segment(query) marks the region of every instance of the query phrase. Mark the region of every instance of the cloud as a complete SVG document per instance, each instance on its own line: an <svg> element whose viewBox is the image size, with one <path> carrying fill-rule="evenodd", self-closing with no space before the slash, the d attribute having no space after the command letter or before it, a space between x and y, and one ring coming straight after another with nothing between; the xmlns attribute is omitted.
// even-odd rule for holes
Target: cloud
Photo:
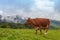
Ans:
<svg viewBox="0 0 60 40"><path fill-rule="evenodd" d="M3 15L3 11L0 10L0 15Z"/></svg>
<svg viewBox="0 0 60 40"><path fill-rule="evenodd" d="M51 16L50 13L52 14L54 12L54 2L48 1L48 0L45 1L42 1L42 0L35 0L35 6L32 8L33 11L32 12L31 15L33 15L34 17L36 16L36 17L48 17ZM35 15L35 16L34 15Z"/></svg>
<svg viewBox="0 0 60 40"><path fill-rule="evenodd" d="M35 0L35 5L37 9L45 10L52 9L54 6L54 2L52 1L44 0L46 1L39 0Z"/></svg>
<svg viewBox="0 0 60 40"><path fill-rule="evenodd" d="M7 14L11 15L16 14L21 14L21 11L27 13L31 12L31 9L34 5L34 0L8 0L4 1L0 0L0 11L1 9L4 13L5 14L9 15ZM19 13L19 11L20 11L20 12Z"/></svg>
<svg viewBox="0 0 60 40"><path fill-rule="evenodd" d="M55 20L60 20L59 18L60 16L59 17L60 14L54 10L56 9L55 8L54 9L55 3L56 2L47 0L45 1L39 0L35 0L35 6L31 9L34 10L30 13L29 17L36 18L36 17L45 18L49 18Z"/></svg>
<svg viewBox="0 0 60 40"><path fill-rule="evenodd" d="M0 12L1 10L0 14L4 13L2 14L7 15L16 15L16 14L21 16L22 14L22 17L29 17L33 18L40 17L53 19L57 20L55 19L60 20L59 17L60 13L59 15L59 12L55 12L55 8L56 4L55 6L55 1L49 0L10 0L8 1L3 3L3 1L0 5ZM58 7L57 6L57 8L58 8ZM56 8L56 10L57 10L57 9Z"/></svg>
<svg viewBox="0 0 60 40"><path fill-rule="evenodd" d="M60 12L60 0L54 0L55 4L55 7L54 7L56 11Z"/></svg>

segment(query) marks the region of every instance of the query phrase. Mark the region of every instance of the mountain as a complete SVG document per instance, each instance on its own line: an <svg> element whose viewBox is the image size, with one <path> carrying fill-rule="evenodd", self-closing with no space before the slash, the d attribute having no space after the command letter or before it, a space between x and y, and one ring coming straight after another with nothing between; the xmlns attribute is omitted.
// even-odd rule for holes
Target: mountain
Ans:
<svg viewBox="0 0 60 40"><path fill-rule="evenodd" d="M51 20L51 25L53 25L60 26L60 21L55 20Z"/></svg>
<svg viewBox="0 0 60 40"><path fill-rule="evenodd" d="M50 20L50 27L48 28L56 29L60 29L60 21L54 20Z"/></svg>

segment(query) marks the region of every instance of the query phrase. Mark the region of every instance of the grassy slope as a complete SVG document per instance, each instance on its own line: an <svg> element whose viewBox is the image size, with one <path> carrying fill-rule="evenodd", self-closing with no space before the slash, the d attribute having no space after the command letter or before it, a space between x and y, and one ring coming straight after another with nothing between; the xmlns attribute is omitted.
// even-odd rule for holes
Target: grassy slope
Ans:
<svg viewBox="0 0 60 40"><path fill-rule="evenodd" d="M33 29L11 29L5 28L7 29L0 28L0 40L60 40L60 30L49 30L48 34L46 35L41 35L39 31L37 35L35 34L35 30Z"/></svg>

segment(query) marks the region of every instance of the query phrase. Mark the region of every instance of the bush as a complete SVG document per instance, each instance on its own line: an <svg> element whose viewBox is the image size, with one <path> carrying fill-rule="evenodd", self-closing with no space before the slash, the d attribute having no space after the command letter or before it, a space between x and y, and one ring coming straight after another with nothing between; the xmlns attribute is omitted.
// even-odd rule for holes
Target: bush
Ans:
<svg viewBox="0 0 60 40"><path fill-rule="evenodd" d="M55 27L56 30L60 29L60 27Z"/></svg>
<svg viewBox="0 0 60 40"><path fill-rule="evenodd" d="M8 28L19 29L23 29L27 28L32 29L32 26L27 26L23 24L19 23L10 23L4 22L0 24L0 27L3 28Z"/></svg>
<svg viewBox="0 0 60 40"><path fill-rule="evenodd" d="M4 25L3 23L0 27L3 28L10 28L10 26L9 25L4 23Z"/></svg>
<svg viewBox="0 0 60 40"><path fill-rule="evenodd" d="M15 23L8 23L8 24L10 27L11 28L17 29L26 28L24 25L25 24Z"/></svg>

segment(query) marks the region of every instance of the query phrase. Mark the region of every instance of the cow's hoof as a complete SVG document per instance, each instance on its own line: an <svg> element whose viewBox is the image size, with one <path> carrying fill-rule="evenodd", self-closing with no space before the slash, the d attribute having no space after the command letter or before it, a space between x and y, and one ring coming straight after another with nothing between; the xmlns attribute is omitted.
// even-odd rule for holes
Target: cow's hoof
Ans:
<svg viewBox="0 0 60 40"><path fill-rule="evenodd" d="M48 33L43 33L46 35Z"/></svg>

